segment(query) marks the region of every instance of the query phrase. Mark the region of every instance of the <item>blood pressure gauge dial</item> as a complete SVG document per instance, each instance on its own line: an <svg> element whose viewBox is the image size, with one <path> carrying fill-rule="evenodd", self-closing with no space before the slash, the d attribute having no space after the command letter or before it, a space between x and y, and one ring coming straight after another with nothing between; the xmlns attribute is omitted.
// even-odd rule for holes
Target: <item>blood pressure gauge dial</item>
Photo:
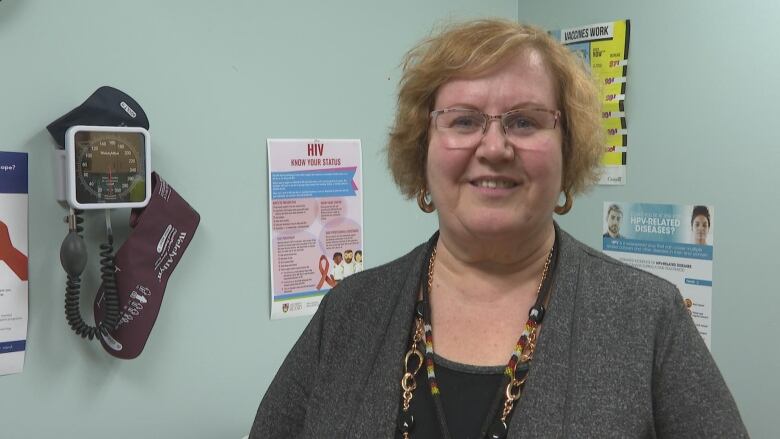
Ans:
<svg viewBox="0 0 780 439"><path fill-rule="evenodd" d="M145 207L151 199L150 135L146 129L130 127L74 126L66 131L66 195L68 203L75 209L100 209Z"/></svg>

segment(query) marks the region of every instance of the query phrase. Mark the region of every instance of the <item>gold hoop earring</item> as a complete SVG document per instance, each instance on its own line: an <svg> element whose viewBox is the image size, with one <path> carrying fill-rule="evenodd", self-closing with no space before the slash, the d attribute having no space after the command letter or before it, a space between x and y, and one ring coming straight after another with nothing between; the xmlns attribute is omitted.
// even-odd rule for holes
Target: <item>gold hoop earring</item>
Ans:
<svg viewBox="0 0 780 439"><path fill-rule="evenodd" d="M564 215L569 212L572 207L573 203L573 198L568 190L563 190L565 198L564 204L561 206L555 206L554 212L559 215Z"/></svg>
<svg viewBox="0 0 780 439"><path fill-rule="evenodd" d="M429 195L425 187L421 187L417 195L417 199L418 205L421 210L426 213L430 213L434 211L435 207L432 199L430 199Z"/></svg>

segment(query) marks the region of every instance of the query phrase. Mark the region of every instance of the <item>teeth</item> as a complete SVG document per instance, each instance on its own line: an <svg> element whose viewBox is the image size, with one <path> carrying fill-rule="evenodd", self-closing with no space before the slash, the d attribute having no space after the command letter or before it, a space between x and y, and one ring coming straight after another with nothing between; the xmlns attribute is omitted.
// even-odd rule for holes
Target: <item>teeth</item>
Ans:
<svg viewBox="0 0 780 439"><path fill-rule="evenodd" d="M488 188L507 188L514 187L515 183L510 181L504 180L480 180L476 182L477 187Z"/></svg>

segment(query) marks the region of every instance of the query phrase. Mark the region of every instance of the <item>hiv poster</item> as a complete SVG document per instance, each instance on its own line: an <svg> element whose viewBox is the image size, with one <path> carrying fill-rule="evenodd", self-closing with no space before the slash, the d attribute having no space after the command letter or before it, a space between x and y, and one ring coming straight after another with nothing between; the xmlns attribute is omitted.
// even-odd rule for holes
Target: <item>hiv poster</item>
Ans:
<svg viewBox="0 0 780 439"><path fill-rule="evenodd" d="M602 156L602 171L599 185L626 185L626 169L628 146L628 132L625 106L630 29L630 20L618 20L618 21L588 25L549 32L571 50L581 56L600 86L601 92L601 108L602 124L606 140L604 152Z"/></svg>
<svg viewBox="0 0 780 439"><path fill-rule="evenodd" d="M271 319L310 315L314 313L325 294L348 276L364 270L362 159L360 140L278 139L267 139L268 167L271 286Z"/></svg>
<svg viewBox="0 0 780 439"><path fill-rule="evenodd" d="M0 375L22 372L25 357L28 316L28 153L0 152Z"/></svg>
<svg viewBox="0 0 780 439"><path fill-rule="evenodd" d="M603 252L623 262L656 275L674 284L681 292L685 305L707 346L711 347L714 231L714 207L707 205L683 205L605 202L603 210Z"/></svg>

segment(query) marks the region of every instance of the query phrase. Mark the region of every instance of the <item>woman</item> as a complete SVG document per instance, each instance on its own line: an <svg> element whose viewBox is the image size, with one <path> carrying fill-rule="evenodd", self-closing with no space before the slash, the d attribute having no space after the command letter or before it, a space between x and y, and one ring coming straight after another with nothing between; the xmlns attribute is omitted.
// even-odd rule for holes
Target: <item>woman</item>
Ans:
<svg viewBox="0 0 780 439"><path fill-rule="evenodd" d="M311 438L654 437L747 437L737 409L677 290L667 282L609 258L581 244L557 227L551 215L568 211L574 198L593 182L602 144L597 91L577 59L540 29L503 21L488 20L460 24L420 44L407 55L400 87L397 116L388 147L390 169L403 194L416 197L424 212L437 212L440 230L424 245L386 265L351 276L330 292L283 364L260 405L252 431L252 438L302 437Z"/></svg>
<svg viewBox="0 0 780 439"><path fill-rule="evenodd" d="M363 259L362 250L357 250L354 255L355 265L355 273L360 272L364 270Z"/></svg>
<svg viewBox="0 0 780 439"><path fill-rule="evenodd" d="M694 244L707 245L707 238L711 224L711 220L709 210L706 206L698 205L693 208L691 219L691 227L693 234Z"/></svg>

